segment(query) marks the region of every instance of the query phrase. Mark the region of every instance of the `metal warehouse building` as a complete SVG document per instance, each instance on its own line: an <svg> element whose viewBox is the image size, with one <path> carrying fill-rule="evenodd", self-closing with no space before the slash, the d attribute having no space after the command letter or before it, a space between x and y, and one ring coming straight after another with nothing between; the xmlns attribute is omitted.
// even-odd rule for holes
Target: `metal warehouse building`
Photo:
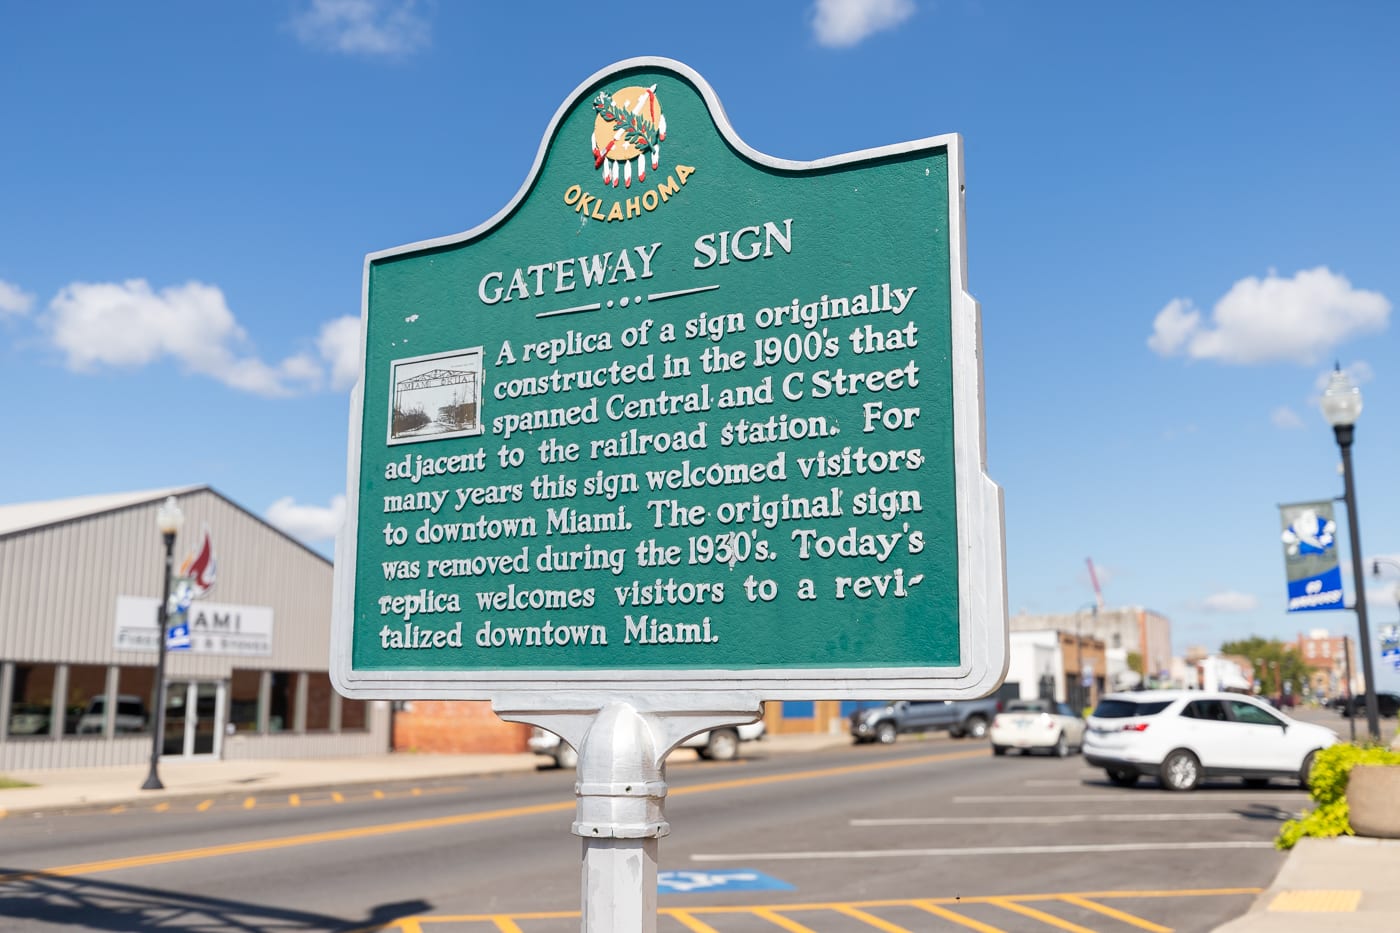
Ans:
<svg viewBox="0 0 1400 933"><path fill-rule="evenodd" d="M165 547L156 516L165 497L174 495L185 521L174 542L175 574L209 539L215 563L214 586L204 597L189 604L178 637L167 641L164 758L225 759L355 756L382 753L389 749L390 715L387 704L343 699L332 688L328 674L333 568L332 563L206 486L0 506L0 770L130 764L146 762L151 754L160 603L165 570Z"/></svg>

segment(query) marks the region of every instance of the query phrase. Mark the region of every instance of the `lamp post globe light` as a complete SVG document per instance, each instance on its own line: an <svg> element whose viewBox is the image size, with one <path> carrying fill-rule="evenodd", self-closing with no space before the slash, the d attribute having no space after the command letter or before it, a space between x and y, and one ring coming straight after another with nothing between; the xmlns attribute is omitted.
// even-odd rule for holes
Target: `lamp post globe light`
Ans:
<svg viewBox="0 0 1400 933"><path fill-rule="evenodd" d="M1362 397L1359 387L1355 386L1337 364L1322 395L1320 406L1324 416L1332 426L1342 457L1345 505L1348 513L1349 537L1353 575L1354 607L1357 614L1361 659L1366 690L1365 695L1369 735L1374 742L1380 739L1378 707L1364 587L1364 577L1351 455L1355 423L1362 410Z"/></svg>
<svg viewBox="0 0 1400 933"><path fill-rule="evenodd" d="M183 524L184 517L174 496L168 496L157 511L157 525L164 543L164 569L162 598L157 609L158 634L151 752L148 774L141 790L159 790L164 788L158 774L158 763L164 740L166 635L173 568L173 551L175 539Z"/></svg>

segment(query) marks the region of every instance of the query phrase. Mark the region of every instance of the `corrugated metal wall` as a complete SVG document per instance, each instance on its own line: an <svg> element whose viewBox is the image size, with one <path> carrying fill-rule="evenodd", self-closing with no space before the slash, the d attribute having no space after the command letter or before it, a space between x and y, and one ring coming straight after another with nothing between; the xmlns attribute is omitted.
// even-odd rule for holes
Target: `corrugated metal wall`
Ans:
<svg viewBox="0 0 1400 933"><path fill-rule="evenodd" d="M159 598L162 586L163 544L155 522L159 501L0 538L0 659L21 662L54 662L145 666L154 663L149 652L118 652L113 648L116 599L121 595ZM175 544L176 566L199 545L205 524L209 527L218 566L216 586L207 599L224 604L270 606L274 613L273 656L265 658L212 656L173 652L167 658L169 676L226 678L232 668L326 671L328 664L333 566L206 488L178 497L186 522Z"/></svg>
<svg viewBox="0 0 1400 933"><path fill-rule="evenodd" d="M0 662L105 665L154 667L155 652L116 651L114 644L117 596L161 597L165 550L155 517L161 500L153 501L0 538ZM217 562L216 584L207 599L225 605L271 606L273 613L273 653L267 657L222 656L167 652L167 679L227 680L234 668L320 673L328 671L333 569L330 563L207 488L195 488L177 496L186 521L174 547L175 569L199 547L207 524ZM65 736L59 741L14 737L0 744L0 768L11 769L132 764L148 760L150 738L120 736L109 740L91 736ZM224 744L226 758L340 756L380 753L387 749L389 726L387 704L373 703L368 711L368 732L248 735Z"/></svg>

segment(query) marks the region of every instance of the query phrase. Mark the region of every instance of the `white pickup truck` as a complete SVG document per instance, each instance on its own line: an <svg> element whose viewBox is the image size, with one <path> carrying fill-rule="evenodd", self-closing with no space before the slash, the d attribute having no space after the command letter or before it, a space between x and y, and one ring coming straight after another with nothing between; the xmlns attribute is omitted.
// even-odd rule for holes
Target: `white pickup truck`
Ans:
<svg viewBox="0 0 1400 933"><path fill-rule="evenodd" d="M708 760L731 760L737 756L741 742L760 740L765 733L765 724L760 720L754 723L702 732L684 741L679 747L695 749L699 757ZM553 759L557 767L571 769L576 767L578 758L574 748L561 740L559 736L545 729L534 727L528 742L530 749L537 754L544 755Z"/></svg>

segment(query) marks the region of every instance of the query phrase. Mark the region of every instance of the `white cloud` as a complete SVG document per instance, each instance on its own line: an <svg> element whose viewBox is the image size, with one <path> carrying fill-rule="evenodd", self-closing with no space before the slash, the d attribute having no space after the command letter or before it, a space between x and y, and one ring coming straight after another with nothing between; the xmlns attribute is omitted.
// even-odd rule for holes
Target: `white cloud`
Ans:
<svg viewBox="0 0 1400 933"><path fill-rule="evenodd" d="M1213 613L1241 613L1253 611L1258 607L1258 600L1255 595L1231 591L1225 591L1207 596L1199 605L1201 611Z"/></svg>
<svg viewBox="0 0 1400 933"><path fill-rule="evenodd" d="M1278 406L1271 414L1271 420L1275 427L1282 429L1289 430L1302 428L1304 423L1299 415L1287 406Z"/></svg>
<svg viewBox="0 0 1400 933"><path fill-rule="evenodd" d="M857 44L875 32L895 27L911 17L915 11L914 0L816 0L813 9L812 24L818 43L830 47L849 47Z"/></svg>
<svg viewBox="0 0 1400 933"><path fill-rule="evenodd" d="M416 51L430 44L431 32L429 21L418 10L417 0L311 0L310 6L291 20L291 28L299 40L311 46L351 55L386 56L402 56Z"/></svg>
<svg viewBox="0 0 1400 933"><path fill-rule="evenodd" d="M297 504L292 497L283 497L272 504L264 515L268 522L290 535L305 541L321 541L334 538L343 524L346 512L346 498L342 495L336 495L328 507Z"/></svg>
<svg viewBox="0 0 1400 933"><path fill-rule="evenodd" d="M361 362L360 339L361 335L360 318L356 316L345 316L323 324L317 340L317 347L322 357L331 368L331 387L336 390L349 389L359 378Z"/></svg>
<svg viewBox="0 0 1400 933"><path fill-rule="evenodd" d="M1237 593L1231 590L1227 590L1222 593L1213 593L1200 602L1201 612L1252 612L1259 607L1259 599L1248 593Z"/></svg>
<svg viewBox="0 0 1400 933"><path fill-rule="evenodd" d="M1348 280L1324 267L1297 272L1292 278L1282 278L1272 271L1263 279L1249 277L1236 282L1214 306L1208 325L1190 299L1174 298L1156 316L1148 346L1162 357L1183 354L1193 359L1211 359L1226 363L1243 364L1289 361L1311 365L1348 339L1386 329L1392 303L1378 292L1355 289Z"/></svg>
<svg viewBox="0 0 1400 933"><path fill-rule="evenodd" d="M32 308L34 301L34 295L24 292L19 287L0 279L0 318L9 315L21 316L27 314Z"/></svg>
<svg viewBox="0 0 1400 933"><path fill-rule="evenodd" d="M248 337L236 320L219 288L194 281L155 292L145 280L134 279L119 283L74 283L62 289L50 304L45 324L55 345L66 354L68 367L77 371L90 371L100 366L140 367L170 356L190 371L205 375L239 390L275 397L319 387L323 375L320 364L303 353L274 366L239 351Z"/></svg>

